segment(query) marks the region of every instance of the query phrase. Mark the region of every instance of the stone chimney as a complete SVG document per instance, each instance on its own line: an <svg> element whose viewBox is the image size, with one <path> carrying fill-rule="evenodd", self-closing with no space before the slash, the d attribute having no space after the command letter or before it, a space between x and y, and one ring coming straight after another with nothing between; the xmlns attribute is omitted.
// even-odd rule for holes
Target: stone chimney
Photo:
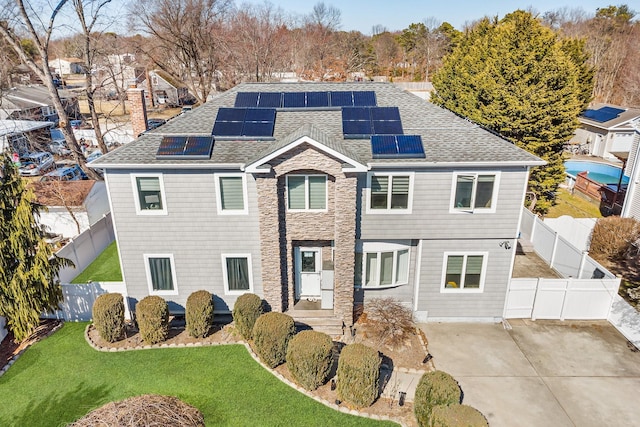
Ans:
<svg viewBox="0 0 640 427"><path fill-rule="evenodd" d="M147 118L146 103L143 89L129 88L127 93L130 115L130 121L132 126L134 139L136 138L143 132L147 130Z"/></svg>

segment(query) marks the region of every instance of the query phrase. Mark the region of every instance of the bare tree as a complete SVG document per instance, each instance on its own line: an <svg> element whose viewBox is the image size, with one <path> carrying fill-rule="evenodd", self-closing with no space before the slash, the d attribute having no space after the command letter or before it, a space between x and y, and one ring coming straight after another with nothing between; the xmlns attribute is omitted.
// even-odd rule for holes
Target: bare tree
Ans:
<svg viewBox="0 0 640 427"><path fill-rule="evenodd" d="M339 29L341 17L340 10L332 6L327 6L325 3L321 2L315 5L310 15L306 16L306 21L303 29L305 38L306 73L308 73L314 78L320 80L324 80L330 76L330 71L333 60L332 54L335 47L335 32Z"/></svg>
<svg viewBox="0 0 640 427"><path fill-rule="evenodd" d="M131 12L132 21L151 37L149 48L146 53L157 66L175 79L184 83L195 97L201 102L205 102L209 93L216 90L217 73L221 64L220 39L223 19L229 11L232 4L232 0L142 0L133 4Z"/></svg>
<svg viewBox="0 0 640 427"><path fill-rule="evenodd" d="M48 89L52 99L54 107L58 115L61 129L74 158L85 172L93 179L100 179L99 175L92 169L86 166L86 160L71 128L68 115L65 109L53 80L52 74L49 68L49 44L54 29L55 19L68 0L60 0L51 10L49 16L43 17L38 11L45 6L41 4L33 4L24 0L15 0L14 3L7 4L2 14L4 19L0 24L0 35L5 41L16 53L22 62L28 66L42 81ZM36 48L40 59L39 63L31 56L27 52L23 46L21 37L15 31L24 31L32 41Z"/></svg>

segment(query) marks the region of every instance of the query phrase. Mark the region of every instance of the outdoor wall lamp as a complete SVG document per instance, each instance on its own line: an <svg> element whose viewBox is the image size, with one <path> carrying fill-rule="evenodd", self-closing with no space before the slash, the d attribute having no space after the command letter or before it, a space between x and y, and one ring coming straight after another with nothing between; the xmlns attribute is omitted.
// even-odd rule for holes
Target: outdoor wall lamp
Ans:
<svg viewBox="0 0 640 427"><path fill-rule="evenodd" d="M510 242L505 240L505 241L500 242L499 245L500 247L504 247L507 250L511 249L511 245Z"/></svg>

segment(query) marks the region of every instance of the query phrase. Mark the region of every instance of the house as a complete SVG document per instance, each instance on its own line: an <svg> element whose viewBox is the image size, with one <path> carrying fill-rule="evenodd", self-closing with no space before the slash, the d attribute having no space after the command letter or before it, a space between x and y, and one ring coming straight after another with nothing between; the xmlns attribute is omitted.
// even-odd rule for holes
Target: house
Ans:
<svg viewBox="0 0 640 427"><path fill-rule="evenodd" d="M214 294L216 313L230 312L238 295L248 292L259 294L273 310L299 316L306 311L338 319L344 327L352 326L354 309L374 298L392 297L411 307L417 320L502 318L513 265L529 169L545 162L485 129L387 83L244 83L91 163L104 170L129 305L152 293L168 300L172 312L183 312L188 295L203 288ZM129 91L134 129L144 127L145 113L142 90Z"/></svg>
<svg viewBox="0 0 640 427"><path fill-rule="evenodd" d="M39 151L43 151L52 140L52 130L53 123L46 121L8 120L0 120L0 151L9 150L23 156L30 152Z"/></svg>
<svg viewBox="0 0 640 427"><path fill-rule="evenodd" d="M43 120L55 123L58 123L58 115L55 109L49 90L44 85L30 85L28 86L18 86L2 91L0 102L0 119L8 119L31 120L39 121ZM58 92L64 107L70 118L76 118L80 117L80 113L77 95L72 92L65 90L59 90Z"/></svg>
<svg viewBox="0 0 640 427"><path fill-rule="evenodd" d="M193 98L189 93L186 86L172 77L167 73L161 70L153 70L149 72L149 77L151 81L151 89L153 92L153 104L157 106L165 105L168 106L174 106L183 105L190 102ZM139 83L137 87L146 90L149 86L146 78Z"/></svg>
<svg viewBox="0 0 640 427"><path fill-rule="evenodd" d="M102 62L95 65L93 72L94 78L94 83L100 90L103 95L108 99L117 99L121 93L123 95L128 87L137 85L144 80L145 72L145 67L136 62L134 55L129 53L107 55L102 58Z"/></svg>
<svg viewBox="0 0 640 427"><path fill-rule="evenodd" d="M38 222L46 228L49 233L56 234L68 239L76 236L89 228L109 212L109 206L105 183L101 181L87 180L78 180L74 181L58 181L36 182L30 183L35 195L35 201L39 204L47 207L46 211L40 211Z"/></svg>
<svg viewBox="0 0 640 427"><path fill-rule="evenodd" d="M626 194L620 215L623 217L631 217L640 220L640 188L638 188L640 185L640 123L636 123L636 127L633 134L631 148L627 157L623 158L626 164L625 175L629 177L629 182L627 187Z"/></svg>
<svg viewBox="0 0 640 427"><path fill-rule="evenodd" d="M49 61L49 68L53 69L53 71L61 76L67 76L73 74L81 74L85 73L84 62L82 59L76 58L57 58Z"/></svg>
<svg viewBox="0 0 640 427"><path fill-rule="evenodd" d="M580 126L571 141L572 145L584 147L584 153L610 160L616 160L627 157L630 150L636 126L640 125L640 110L607 104L598 104L586 110L579 117Z"/></svg>

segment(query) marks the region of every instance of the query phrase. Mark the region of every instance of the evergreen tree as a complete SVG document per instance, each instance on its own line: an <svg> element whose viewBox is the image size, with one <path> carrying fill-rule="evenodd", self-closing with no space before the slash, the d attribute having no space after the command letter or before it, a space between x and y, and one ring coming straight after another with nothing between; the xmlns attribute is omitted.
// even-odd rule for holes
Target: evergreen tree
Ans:
<svg viewBox="0 0 640 427"><path fill-rule="evenodd" d="M572 136L578 125L577 117L584 108L593 84L579 79L593 75L585 64L584 46L581 42L565 43L550 29L544 26L528 12L517 11L505 16L501 21L485 19L464 34L456 47L445 59L443 66L433 79L435 91L432 101L442 106L496 132L546 161L547 165L532 169L528 188L537 195L536 210L543 213L552 205L558 185L564 181L563 146Z"/></svg>
<svg viewBox="0 0 640 427"><path fill-rule="evenodd" d="M73 264L68 260L54 255L51 246L45 242L42 228L36 222L39 207L33 201L34 195L25 185L8 153L1 155L0 180L0 315L6 317L8 326L17 342L23 341L34 331L38 324L41 312L56 310L62 299L61 289L56 276L61 267Z"/></svg>

